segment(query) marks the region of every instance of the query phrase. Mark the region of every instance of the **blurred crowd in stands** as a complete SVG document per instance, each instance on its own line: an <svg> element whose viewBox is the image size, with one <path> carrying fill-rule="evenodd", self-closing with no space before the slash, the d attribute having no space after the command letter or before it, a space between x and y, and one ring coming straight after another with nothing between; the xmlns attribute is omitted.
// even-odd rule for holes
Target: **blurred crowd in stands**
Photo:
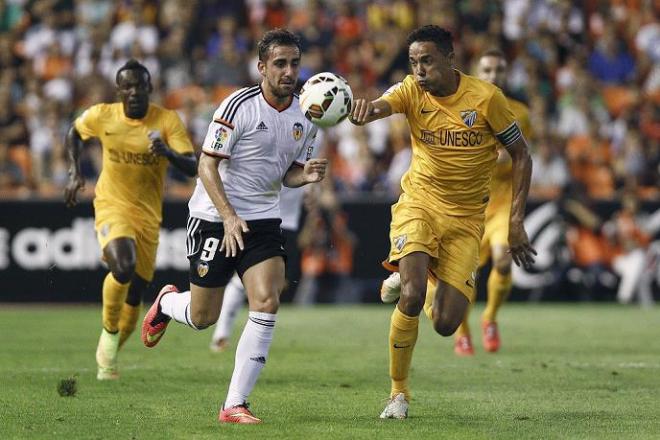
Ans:
<svg viewBox="0 0 660 440"><path fill-rule="evenodd" d="M390 85L402 79L408 70L405 35L416 26L433 22L454 33L457 67L470 72L479 53L494 46L503 49L511 61L506 93L529 103L534 133L530 141L534 158L532 197L553 199L567 183L580 183L592 199L619 199L625 190L645 199L660 199L660 26L657 0L504 0L499 2L480 0L378 0L374 1L308 0L0 0L0 190L3 196L34 197L59 197L68 176L63 141L68 125L85 108L97 102L114 100L114 73L130 56L139 59L150 69L155 85L153 101L178 109L196 145L201 143L211 114L222 98L237 88L257 82L255 43L267 28L286 27L302 36L304 47L301 81L322 70L336 71L348 79L356 95L375 98ZM332 159L334 186L339 195L368 192L394 197L398 192L400 175L406 170L411 156L407 125L400 117L359 128L346 123L326 133L325 154ZM92 144L85 153L85 175L92 184L100 169L100 149ZM168 183L168 195L186 197L192 183L174 174Z"/></svg>
<svg viewBox="0 0 660 440"><path fill-rule="evenodd" d="M258 82L255 44L266 29L285 27L300 35L304 45L300 82L321 71L333 71L347 78L355 95L374 99L409 72L405 36L418 25L436 24L453 31L457 68L470 73L480 53L495 46L503 50L510 61L506 93L529 104L533 131L530 142L534 163L531 197L538 200L565 200L562 211L567 222L566 240L583 284L591 290L606 269L624 276L629 266L615 259L647 247L653 235L635 223L636 201L657 202L660 198L660 3L655 0L371 0L0 0L0 198L60 198L68 177L63 139L73 119L93 103L114 101L114 72L131 57L139 60L150 69L154 85L153 101L178 110L195 144L200 146L213 112L221 100L235 89ZM398 195L400 178L412 159L406 119L397 116L358 128L347 122L325 132L322 155L331 159L331 184L322 186L332 194L324 199L344 200L365 194L392 200ZM323 222L333 225L322 247L345 250L345 264L331 271L341 278L351 270L353 240L345 233L343 246L331 245L334 231L344 231L345 222L336 202L311 209L304 231ZM87 180L86 195L91 196L101 162L101 149L92 142L84 151L83 170ZM628 201L611 220L599 218L589 209L593 201ZM186 199L193 182L173 172L167 182L167 196ZM320 265L310 241L305 259L306 274L316 276ZM626 301L632 288L628 285L619 300ZM647 260L641 266L655 268L660 266Z"/></svg>

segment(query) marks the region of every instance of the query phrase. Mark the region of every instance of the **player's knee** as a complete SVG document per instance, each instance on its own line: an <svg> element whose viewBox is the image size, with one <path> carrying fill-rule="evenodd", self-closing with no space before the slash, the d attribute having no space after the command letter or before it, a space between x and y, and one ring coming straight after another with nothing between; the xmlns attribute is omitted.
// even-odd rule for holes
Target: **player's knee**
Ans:
<svg viewBox="0 0 660 440"><path fill-rule="evenodd" d="M135 272L135 263L128 261L120 261L111 266L111 271L113 276L119 283L124 284L129 283L133 277Z"/></svg>
<svg viewBox="0 0 660 440"><path fill-rule="evenodd" d="M205 329L211 326L217 322L218 317L219 313L212 313L211 311L201 310L202 311L191 312L190 318L194 327L199 330Z"/></svg>
<svg viewBox="0 0 660 440"><path fill-rule="evenodd" d="M269 313L277 313L280 303L278 294L272 294L268 296L263 298L255 299L250 303L250 309L258 312Z"/></svg>
<svg viewBox="0 0 660 440"><path fill-rule="evenodd" d="M504 275L508 275L511 271L512 261L512 257L507 253L497 259L494 263L494 268L499 274Z"/></svg>
<svg viewBox="0 0 660 440"><path fill-rule="evenodd" d="M401 311L405 314L409 316L418 316L423 308L424 304L424 296L418 292L410 292L406 293L402 291L398 306Z"/></svg>
<svg viewBox="0 0 660 440"><path fill-rule="evenodd" d="M434 319L433 322L434 330L439 334L443 336L449 336L453 335L458 328L462 320L449 319L441 316Z"/></svg>

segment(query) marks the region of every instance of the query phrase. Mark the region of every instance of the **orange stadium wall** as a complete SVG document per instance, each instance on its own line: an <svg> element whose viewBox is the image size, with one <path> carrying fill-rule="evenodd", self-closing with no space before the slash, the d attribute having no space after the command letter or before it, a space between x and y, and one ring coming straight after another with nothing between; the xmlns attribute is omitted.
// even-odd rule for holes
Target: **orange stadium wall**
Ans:
<svg viewBox="0 0 660 440"><path fill-rule="evenodd" d="M61 203L53 201L0 201L0 302L98 302L101 298L100 287L106 271L99 258L100 254L95 235L91 203L84 203L73 209L65 209ZM515 288L511 299L522 300L530 298L549 300L579 300L581 296L562 280L571 268L570 254L565 243L565 224L555 203L529 202L526 222L530 237L539 254L535 268L527 272L514 267ZM353 266L352 283L357 293L354 297L364 302L377 302L379 283L387 274L380 264L388 250L388 230L390 218L390 201L346 200L342 206L348 217L348 226L356 238ZM153 297L158 287L168 281L182 287L187 285L187 260L185 256L185 228L187 213L187 204L183 202L167 202L164 206L163 224L157 261L157 271L151 291ZM601 218L607 219L621 207L617 203L601 202L592 207ZM642 205L644 212L660 214L660 203L649 203ZM656 232L652 238L656 247L660 250L660 235ZM613 292L606 292L597 299L614 299ZM660 255L649 263L657 265L660 260ZM658 290L658 281L654 281L654 289Z"/></svg>

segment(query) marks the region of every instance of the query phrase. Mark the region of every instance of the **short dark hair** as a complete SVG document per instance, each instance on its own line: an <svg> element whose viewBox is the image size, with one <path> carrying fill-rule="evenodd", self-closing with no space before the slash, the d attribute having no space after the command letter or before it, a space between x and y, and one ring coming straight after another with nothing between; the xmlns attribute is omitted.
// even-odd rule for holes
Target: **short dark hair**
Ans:
<svg viewBox="0 0 660 440"><path fill-rule="evenodd" d="M489 48L481 54L479 58L487 57L487 56L499 58L506 60L506 57L504 53L501 49L497 48Z"/></svg>
<svg viewBox="0 0 660 440"><path fill-rule="evenodd" d="M271 47L276 46L296 46L301 54L302 51L300 38L293 33L287 30L278 28L266 32L262 38L258 43L258 57L260 61L265 61L268 57Z"/></svg>
<svg viewBox="0 0 660 440"><path fill-rule="evenodd" d="M129 59L124 65L119 68L116 74L116 83L119 84L119 79L121 72L128 70L137 70L145 73L147 77L148 83L151 84L151 76L149 70L145 66L135 59Z"/></svg>
<svg viewBox="0 0 660 440"><path fill-rule="evenodd" d="M433 42L442 53L446 56L453 52L452 33L436 25L426 25L412 31L408 36L406 42L408 47L415 42Z"/></svg>

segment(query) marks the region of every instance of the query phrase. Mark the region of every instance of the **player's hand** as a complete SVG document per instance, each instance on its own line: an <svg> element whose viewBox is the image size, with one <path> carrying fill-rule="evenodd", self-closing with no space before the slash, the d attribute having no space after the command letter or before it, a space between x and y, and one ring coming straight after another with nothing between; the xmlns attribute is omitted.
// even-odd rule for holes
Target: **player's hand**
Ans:
<svg viewBox="0 0 660 440"><path fill-rule="evenodd" d="M77 203L77 195L78 191L84 188L85 182L83 178L80 174L76 173L70 173L70 177L68 182L65 188L64 195L65 202L67 207L74 207Z"/></svg>
<svg viewBox="0 0 660 440"><path fill-rule="evenodd" d="M243 233L250 232L246 222L235 214L232 214L223 219L224 234L220 249L220 252L225 251L225 257L235 257L238 253L238 251L244 249L244 244L242 236Z"/></svg>
<svg viewBox="0 0 660 440"><path fill-rule="evenodd" d="M328 163L328 159L309 159L305 164L303 171L303 179L305 183L314 183L323 180L325 175Z"/></svg>
<svg viewBox="0 0 660 440"><path fill-rule="evenodd" d="M511 222L509 229L509 236L508 238L510 250L509 251L515 264L526 269L531 268L535 260L534 257L537 253L530 243L522 222Z"/></svg>
<svg viewBox="0 0 660 440"><path fill-rule="evenodd" d="M363 125L366 123L369 116L376 115L380 113L379 109L375 108L372 102L362 98L353 100L351 111L349 115L349 119L353 124L358 125Z"/></svg>
<svg viewBox="0 0 660 440"><path fill-rule="evenodd" d="M159 156L168 157L172 151L170 149L161 138L159 131L150 131L148 136L151 141L149 148L149 151L153 154Z"/></svg>

